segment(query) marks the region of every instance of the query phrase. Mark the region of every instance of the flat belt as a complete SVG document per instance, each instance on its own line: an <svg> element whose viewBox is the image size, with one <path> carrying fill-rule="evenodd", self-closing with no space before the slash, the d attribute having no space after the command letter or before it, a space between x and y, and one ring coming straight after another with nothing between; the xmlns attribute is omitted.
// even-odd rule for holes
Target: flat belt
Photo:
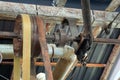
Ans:
<svg viewBox="0 0 120 80"><path fill-rule="evenodd" d="M30 80L30 73L31 67L30 69L31 63L31 25L30 16L26 14L22 14L21 17L22 15L22 19L23 23L22 21L23 36L23 53L22 51L23 55L23 59L22 70L22 79L25 80Z"/></svg>

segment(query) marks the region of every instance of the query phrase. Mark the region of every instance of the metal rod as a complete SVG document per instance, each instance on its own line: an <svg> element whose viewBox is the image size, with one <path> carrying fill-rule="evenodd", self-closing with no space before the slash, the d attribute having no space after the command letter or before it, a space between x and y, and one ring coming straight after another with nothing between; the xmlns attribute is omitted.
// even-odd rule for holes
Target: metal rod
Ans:
<svg viewBox="0 0 120 80"><path fill-rule="evenodd" d="M13 32L0 31L0 38L16 38L21 37L19 36Z"/></svg>
<svg viewBox="0 0 120 80"><path fill-rule="evenodd" d="M84 36L90 36L92 39L92 34L91 23L91 19L90 6L90 0L81 0L82 10L83 19L84 27L84 33L82 33L86 35Z"/></svg>
<svg viewBox="0 0 120 80"><path fill-rule="evenodd" d="M116 39L111 39L99 38L94 38L93 42L97 43L101 43L114 44L120 44L120 40Z"/></svg>
<svg viewBox="0 0 120 80"><path fill-rule="evenodd" d="M112 39L100 38L94 38L93 42L96 43L100 43L113 44L120 44L120 40L116 39ZM21 38L21 36L16 34L13 32L6 32L0 31L0 38L8 38L12 39L13 38ZM48 35L50 36L46 36L47 41L49 38L50 40L54 39L54 36ZM71 38L71 40L72 40L76 38Z"/></svg>
<svg viewBox="0 0 120 80"><path fill-rule="evenodd" d="M49 57L52 58L50 57L54 58L58 58L64 55L65 52L69 53L67 49L66 51L66 48L69 48L69 51L72 47L66 45L65 47L58 47L54 44L47 44ZM13 59L14 55L13 46L12 44L0 44L0 52L2 53L3 59ZM40 58L42 57L40 56L39 56Z"/></svg>
<svg viewBox="0 0 120 80"><path fill-rule="evenodd" d="M43 21L40 17L36 16L38 17L34 17L36 18L36 22L38 27L39 39L41 50L42 57L44 62L45 71L46 75L46 80L53 80L53 76L50 63L50 58L49 57L47 44L45 34L44 25Z"/></svg>
<svg viewBox="0 0 120 80"><path fill-rule="evenodd" d="M105 67L107 65L105 64L92 63L88 63L84 66L89 67ZM35 62L35 64L34 62L35 66L44 66L44 63L42 62ZM4 65L10 64L8 65L13 65L13 62L2 61L4 62L0 63L1 64L6 64ZM82 67L83 65L81 63L77 63L76 67ZM56 64L58 63L54 62L49 63L52 65L50 66L56 66ZM22 65L22 62L21 63Z"/></svg>
<svg viewBox="0 0 120 80"><path fill-rule="evenodd" d="M105 64L100 64L92 63L88 63L87 62L86 67L105 67L107 65ZM43 62L36 62L35 65L42 66L43 66ZM81 63L77 63L76 66L78 67L82 67L83 65ZM52 62L51 64L52 66L56 66L57 63L56 62Z"/></svg>

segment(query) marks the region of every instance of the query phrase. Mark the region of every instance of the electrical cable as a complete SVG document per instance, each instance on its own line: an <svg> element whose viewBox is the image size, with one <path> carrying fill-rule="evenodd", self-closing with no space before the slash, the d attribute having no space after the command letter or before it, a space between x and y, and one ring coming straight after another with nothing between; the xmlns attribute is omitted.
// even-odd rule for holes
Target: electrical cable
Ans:
<svg viewBox="0 0 120 80"><path fill-rule="evenodd" d="M0 54L0 64L2 62L3 58L1 51Z"/></svg>
<svg viewBox="0 0 120 80"><path fill-rule="evenodd" d="M8 78L0 74L0 77L4 78L6 80L10 80Z"/></svg>

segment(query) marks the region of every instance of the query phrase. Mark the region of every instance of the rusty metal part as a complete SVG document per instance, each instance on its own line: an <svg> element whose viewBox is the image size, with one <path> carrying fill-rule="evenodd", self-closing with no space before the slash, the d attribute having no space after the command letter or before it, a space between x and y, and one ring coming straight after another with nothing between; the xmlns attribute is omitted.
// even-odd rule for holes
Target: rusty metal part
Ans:
<svg viewBox="0 0 120 80"><path fill-rule="evenodd" d="M91 45L93 41L93 38L91 26L91 20L90 5L90 0L81 0L82 9L83 21L84 25L82 26L84 26L84 30L82 34L81 32L80 36L79 34L80 40L77 41L79 45L78 48L75 53L77 56L78 60L82 63L84 63L84 59L83 59L86 53L90 48Z"/></svg>
<svg viewBox="0 0 120 80"><path fill-rule="evenodd" d="M101 67L101 68L106 66L106 64L102 64L92 63L88 63L84 66L89 67ZM77 67L82 66L84 65L81 64L77 64Z"/></svg>
<svg viewBox="0 0 120 80"><path fill-rule="evenodd" d="M37 54L35 54L34 50L38 50L37 51L36 53L39 54L40 52L40 48L37 47L38 48L35 48L36 46L36 42L39 42L38 37L35 35L38 35L37 30L37 29L34 23L35 21L32 19L31 21L31 16L25 15L20 15L18 16L17 17L15 22L14 33L15 34L21 35L20 36L20 38L13 36L11 37L14 37L13 41L14 49L14 53L16 58L13 59L15 59L15 63L13 63L17 66L18 63L19 65L19 59L16 57L23 57L24 60L23 65L23 70L22 68L23 72L23 79L27 80L26 79L30 80L28 79L30 79L30 64L31 60L30 59L32 55L32 58L36 56L33 56ZM29 42L25 40L28 40L26 39L30 40L31 44L30 42L28 46L28 43L25 48L25 45L26 43L23 41ZM24 35L25 33L27 33L25 31L31 35L25 36L28 34ZM28 75L26 76L28 77L25 77L26 71ZM27 28L26 27L26 23L28 23L30 24L27 24ZM25 53L30 53L26 55ZM26 29L28 28L29 26L29 29ZM28 48L30 49L25 49ZM23 50L23 55L22 53ZM28 65L27 67L25 66ZM16 72L16 67L15 70ZM26 58L27 56L27 60ZM28 31L29 30L29 33ZM24 31L24 34L23 33ZM28 51L30 52L27 52ZM16 80L16 77L15 78Z"/></svg>
<svg viewBox="0 0 120 80"><path fill-rule="evenodd" d="M88 63L87 62L86 67L105 67L107 65L105 64L93 63ZM42 62L35 62L34 65L37 66L44 66L44 63ZM5 64L13 65L13 62L8 62L4 61L1 63L0 64L2 64L7 65ZM84 66L80 63L77 63L76 66L77 67L81 67ZM49 63L52 65L50 66L56 66L56 64L58 63L54 62ZM21 63L22 65L22 62Z"/></svg>
<svg viewBox="0 0 120 80"><path fill-rule="evenodd" d="M70 38L70 33L69 35L70 29L69 22L65 17L62 22L60 23L62 24L57 24L55 27L53 35L52 34L52 36L51 35L47 36L49 38L52 38L52 37L53 36L53 38L52 41L58 46L63 46L68 42ZM48 39L50 40L52 39ZM49 36L50 36L50 37L49 37Z"/></svg>
<svg viewBox="0 0 120 80"><path fill-rule="evenodd" d="M105 67L107 65L105 64L92 63L88 63L87 62L86 67ZM43 62L36 62L35 65L38 66L43 66ZM82 67L83 65L81 63L77 63L76 66L77 67ZM53 62L52 61L51 66L56 66L57 63Z"/></svg>
<svg viewBox="0 0 120 80"><path fill-rule="evenodd" d="M120 40L116 39L111 39L99 38L94 38L93 42L97 43L101 43L114 44L120 44Z"/></svg>
<svg viewBox="0 0 120 80"><path fill-rule="evenodd" d="M17 37L13 38L14 52L15 56L22 56L22 42L23 44L22 39L16 38ZM22 35L22 19L20 15L18 15L15 21L14 32L15 34Z"/></svg>
<svg viewBox="0 0 120 80"><path fill-rule="evenodd" d="M13 32L10 32L0 31L0 38L11 38L11 39L15 38L19 38L21 37Z"/></svg>
<svg viewBox="0 0 120 80"><path fill-rule="evenodd" d="M106 44L104 43L109 44L120 44L120 40L116 39L112 39L102 38L94 38L93 41L93 43L98 43L98 44L100 43L103 44L101 43ZM80 37L75 37L77 38L73 37L69 37L69 38L65 40L70 41L79 41L83 39ZM54 36L50 35L45 38L47 39L50 40L48 39L54 40ZM101 30L101 29L100 28L100 30ZM94 33L95 33L95 32L94 31ZM66 38L67 38L67 37L66 36ZM80 44L79 43L79 45L80 45Z"/></svg>
<svg viewBox="0 0 120 80"><path fill-rule="evenodd" d="M95 43L100 43L113 44L120 44L120 40L115 39L111 39L101 38L94 38L93 41ZM18 38L20 40L17 35L18 34L16 34L12 32L2 32L4 31L0 32L0 37L2 38L12 38L13 39L14 38ZM49 35L45 37L47 38L45 39L54 40L54 36ZM71 38L69 37L68 41L70 41L74 39L72 36ZM36 47L37 51L40 50L39 45L37 49ZM37 56L40 51L38 52L36 52L36 56ZM76 39L74 40L78 40L80 39ZM20 38L22 37L20 36L19 36ZM38 42L37 40L36 44ZM96 33L95 31L94 33ZM33 40L32 42L34 42ZM35 36L36 36L36 35L35 34ZM3 36L4 36L5 37L3 37ZM66 36L66 38L67 38L67 37ZM37 44L36 45L37 47ZM34 46L34 48L35 48L35 47ZM36 51L36 50L35 49L35 51Z"/></svg>
<svg viewBox="0 0 120 80"><path fill-rule="evenodd" d="M24 60L22 69L23 71L23 79L26 80L30 80L30 63L31 53L30 48L31 50L31 44L28 42L31 42L31 26L30 17L27 15L24 14L22 15L17 16L15 23L14 29L14 33L20 35L24 34L23 35L21 39L20 38L16 38L16 36L13 40L14 50L15 57L14 55L14 80L19 79L20 79L20 56L24 55L23 56L23 60ZM27 32L27 33L25 32L26 30ZM26 40L28 39L29 41ZM26 24L27 23L29 24ZM29 54L26 54L27 53Z"/></svg>
<svg viewBox="0 0 120 80"><path fill-rule="evenodd" d="M105 68L101 76L100 80L108 80L108 77L111 70L114 65L116 59L119 54L120 50L120 45L118 44L116 44L113 48L113 49L108 60ZM118 40L120 40L120 36L119 34Z"/></svg>
<svg viewBox="0 0 120 80"><path fill-rule="evenodd" d="M112 39L102 38L94 38L93 41L93 43L97 43L100 44L98 43L105 44L120 44L120 40L116 39ZM75 39L75 41L78 40L80 40L80 38L76 38L76 39L74 37L73 41Z"/></svg>
<svg viewBox="0 0 120 80"><path fill-rule="evenodd" d="M15 33L11 32L6 32L7 34L6 35L8 34L8 36L6 36L5 37L3 33L3 35L1 33L1 36L4 36L6 39L7 38L14 38L13 41L14 47L15 55L20 56L22 56L21 52L22 54L22 46L23 38L22 34L23 36L22 27L22 21L21 16L17 16L15 23L14 32ZM31 46L31 56L34 57L38 56L40 52L40 45L37 43L39 43L38 34L38 30L35 18L32 16L30 16L31 24L31 31L32 29L31 34L32 34L31 39L32 40L31 43L32 41Z"/></svg>
<svg viewBox="0 0 120 80"><path fill-rule="evenodd" d="M46 76L46 80L53 80L53 77L51 67L48 53L48 49L46 41L45 34L44 24L42 19L39 19L41 18L37 16L36 19L37 25L38 27L39 39L40 44L41 48L41 53L43 58L45 70Z"/></svg>
<svg viewBox="0 0 120 80"><path fill-rule="evenodd" d="M58 31L54 33L54 35L53 40L54 38L53 42L58 46L64 46L70 39L70 38L67 34L63 29L58 29L60 30L56 30ZM50 37L49 36L49 38L50 38ZM52 38L52 37L51 36L51 38Z"/></svg>
<svg viewBox="0 0 120 80"><path fill-rule="evenodd" d="M41 52L40 49L39 41L38 28L36 21L36 20L35 16L30 16L31 22L31 27L32 33L31 31L32 36L31 34L31 41L32 39L31 44L31 55L32 57L36 57L41 54L39 53Z"/></svg>
<svg viewBox="0 0 120 80"><path fill-rule="evenodd" d="M116 39L112 39L102 38L94 38L93 41L93 43L97 43L100 44L98 43L105 44L120 44L120 40ZM80 38L76 39L74 40L80 40Z"/></svg>

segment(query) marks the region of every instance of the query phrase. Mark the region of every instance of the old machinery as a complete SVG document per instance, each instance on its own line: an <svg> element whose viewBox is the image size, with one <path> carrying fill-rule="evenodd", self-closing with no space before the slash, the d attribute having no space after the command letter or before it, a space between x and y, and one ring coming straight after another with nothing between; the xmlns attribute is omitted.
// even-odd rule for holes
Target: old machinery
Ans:
<svg viewBox="0 0 120 80"><path fill-rule="evenodd" d="M92 67L90 66L104 67L107 65L103 64L95 64L97 65L91 64L87 64L87 59L92 43L99 43L116 44L120 44L120 40L115 39L111 39L97 38L97 37L100 33L100 32L104 30L107 34L109 34L111 30L110 30L113 23L118 16L119 12L116 16L113 21L108 24L109 25L105 24L103 28L102 27L98 27L92 28L91 19L90 4L90 0L81 0L82 10L82 14L83 22L82 20L83 26L83 30L77 34L73 36L72 31L72 27L76 27L78 25L74 22L70 21L71 18L76 17L73 15L67 16L63 18L59 19L59 25L57 22L56 25L51 27L51 30L49 30L50 23L46 21L45 23L46 16L44 16L40 17L38 11L32 11L38 13L35 15L31 14L23 14L17 15L17 16L14 21L15 21L13 32L1 31L0 32L0 38L8 39L12 39L14 43L10 44L0 44L0 63L3 64L7 64L7 63L1 61L4 59L14 59L14 63L9 63L14 65L13 75L13 79L16 80L22 79L25 80L35 80L37 74L37 78L41 78L41 74L44 80L65 80L75 66L83 66ZM35 67L36 65L40 65L44 66L45 70L45 74L43 73L36 74L35 69L36 71ZM65 6L61 2L60 5L56 4L60 1L57 2L57 0L53 0L53 6ZM58 58L57 63L52 62L51 64L50 58ZM43 59L43 63L36 62L37 58ZM53 70L51 66L51 65L55 66ZM62 16L65 13L61 13ZM77 16L77 18L75 20L79 18ZM69 10L65 10L68 11L69 13ZM48 18L52 19L49 17L48 17ZM79 63L79 64L76 63L80 62ZM37 8L39 7L38 5Z"/></svg>

